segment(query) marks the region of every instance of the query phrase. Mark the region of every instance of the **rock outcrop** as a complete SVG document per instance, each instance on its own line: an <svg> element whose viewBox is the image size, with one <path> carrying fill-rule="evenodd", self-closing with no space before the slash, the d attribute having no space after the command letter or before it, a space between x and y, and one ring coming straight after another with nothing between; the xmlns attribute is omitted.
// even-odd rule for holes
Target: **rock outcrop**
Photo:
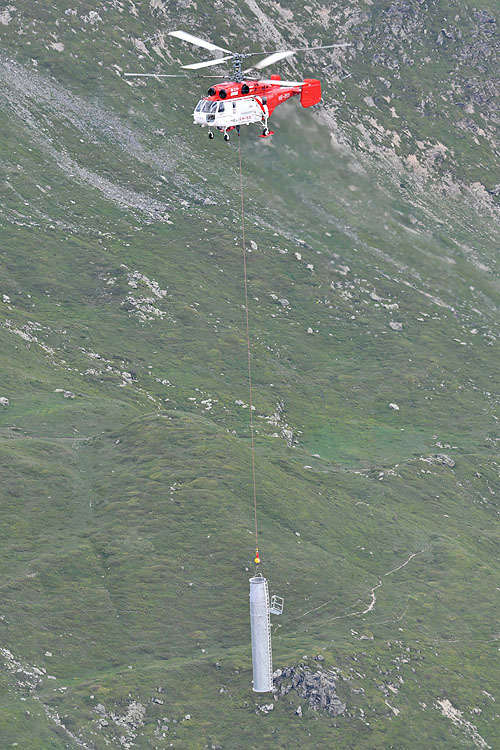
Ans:
<svg viewBox="0 0 500 750"><path fill-rule="evenodd" d="M308 701L309 708L313 710L323 710L334 717L344 713L347 705L336 694L335 673L319 669L315 673L306 665L300 664L296 667L287 666L283 670L277 669L273 675L274 681L274 690L276 698L287 695L294 690L300 698ZM302 716L302 709L296 714Z"/></svg>

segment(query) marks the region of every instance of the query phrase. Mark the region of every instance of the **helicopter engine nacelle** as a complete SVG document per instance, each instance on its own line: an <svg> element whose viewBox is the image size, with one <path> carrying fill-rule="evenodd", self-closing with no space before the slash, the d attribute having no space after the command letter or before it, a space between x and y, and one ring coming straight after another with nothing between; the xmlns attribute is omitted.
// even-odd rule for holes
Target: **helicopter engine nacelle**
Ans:
<svg viewBox="0 0 500 750"><path fill-rule="evenodd" d="M313 79L305 79L302 87L300 100L302 107L309 107L319 103L321 96L321 84L319 80Z"/></svg>

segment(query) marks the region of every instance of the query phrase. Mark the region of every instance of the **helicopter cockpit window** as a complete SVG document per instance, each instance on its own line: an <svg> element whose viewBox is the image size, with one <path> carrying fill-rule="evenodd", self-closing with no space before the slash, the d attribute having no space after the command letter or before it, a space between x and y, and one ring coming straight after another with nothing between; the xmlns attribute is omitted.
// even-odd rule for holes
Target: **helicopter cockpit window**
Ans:
<svg viewBox="0 0 500 750"><path fill-rule="evenodd" d="M204 101L203 99L199 101L195 109L196 113L197 112L201 111Z"/></svg>
<svg viewBox="0 0 500 750"><path fill-rule="evenodd" d="M219 107L218 111L220 112L224 112L225 106L224 108L224 103L222 102L219 103Z"/></svg>
<svg viewBox="0 0 500 750"><path fill-rule="evenodd" d="M202 111L205 113L213 113L217 111L217 102L213 101L206 100Z"/></svg>

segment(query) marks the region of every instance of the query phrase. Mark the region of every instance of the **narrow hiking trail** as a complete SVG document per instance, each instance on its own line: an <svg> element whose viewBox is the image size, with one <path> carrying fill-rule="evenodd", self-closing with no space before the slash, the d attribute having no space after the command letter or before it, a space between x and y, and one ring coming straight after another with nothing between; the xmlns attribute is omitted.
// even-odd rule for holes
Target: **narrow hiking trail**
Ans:
<svg viewBox="0 0 500 750"><path fill-rule="evenodd" d="M365 609L353 612L346 611L357 605L361 600L359 599L340 614L328 619L329 623L335 620L344 618L364 615L373 611L375 607L377 599L374 592L384 584L382 579L397 572L409 564L411 560L427 551L433 545L429 544L424 548L413 553L400 565L379 576L378 583L369 590L370 601ZM314 608L306 611L298 615L292 619L299 619L318 611L329 605L334 600L330 600Z"/></svg>

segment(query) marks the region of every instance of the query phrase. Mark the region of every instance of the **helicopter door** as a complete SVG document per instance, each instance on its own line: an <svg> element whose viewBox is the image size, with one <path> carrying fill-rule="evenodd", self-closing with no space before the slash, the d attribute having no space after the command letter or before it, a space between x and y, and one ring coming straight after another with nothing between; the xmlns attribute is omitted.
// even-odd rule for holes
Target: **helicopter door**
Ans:
<svg viewBox="0 0 500 750"><path fill-rule="evenodd" d="M260 121L260 109L254 99L250 97L246 97L237 101L237 109L236 118L239 123L248 123Z"/></svg>
<svg viewBox="0 0 500 750"><path fill-rule="evenodd" d="M230 115L230 109L229 105L227 105L222 101L218 104L217 119L218 122L225 123L229 119Z"/></svg>

